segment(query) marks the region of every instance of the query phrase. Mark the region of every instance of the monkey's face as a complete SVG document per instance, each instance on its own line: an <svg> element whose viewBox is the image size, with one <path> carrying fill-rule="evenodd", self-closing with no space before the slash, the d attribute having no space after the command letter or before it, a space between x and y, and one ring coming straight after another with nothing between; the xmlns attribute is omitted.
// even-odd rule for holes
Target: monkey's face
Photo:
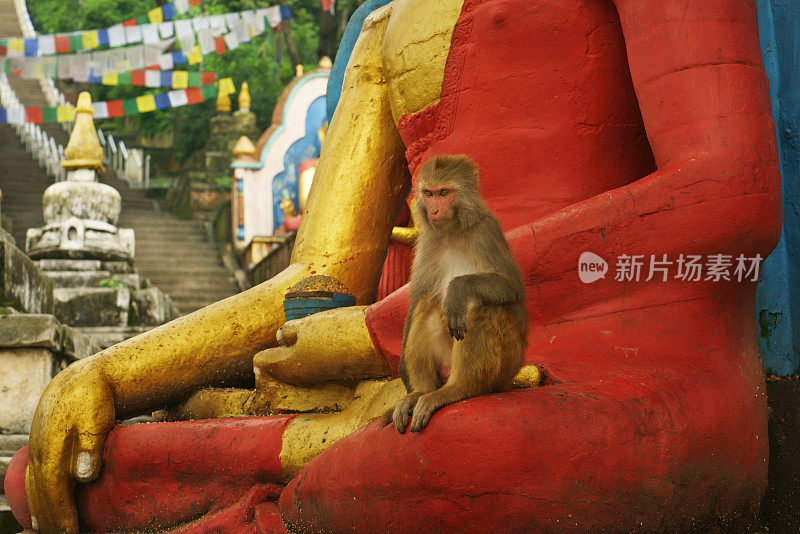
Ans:
<svg viewBox="0 0 800 534"><path fill-rule="evenodd" d="M421 198L424 204L428 220L434 225L439 225L453 218L457 196L457 192L456 188L448 184L443 185L431 186L421 188Z"/></svg>

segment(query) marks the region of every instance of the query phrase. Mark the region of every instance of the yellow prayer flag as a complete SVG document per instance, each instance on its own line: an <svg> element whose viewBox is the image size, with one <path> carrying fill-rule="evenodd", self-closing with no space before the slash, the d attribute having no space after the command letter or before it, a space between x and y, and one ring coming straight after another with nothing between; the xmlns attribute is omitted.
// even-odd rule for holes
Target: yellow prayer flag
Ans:
<svg viewBox="0 0 800 534"><path fill-rule="evenodd" d="M235 93L236 90L231 78L226 78L219 80L218 93L224 95L229 95Z"/></svg>
<svg viewBox="0 0 800 534"><path fill-rule="evenodd" d="M172 85L173 89L184 89L188 87L188 72L184 71L173 71L172 76Z"/></svg>
<svg viewBox="0 0 800 534"><path fill-rule="evenodd" d="M7 44L8 49L21 53L24 53L24 40L17 38L11 38L13 39L8 39Z"/></svg>
<svg viewBox="0 0 800 534"><path fill-rule="evenodd" d="M111 74L106 74L102 76L102 84L105 85L109 85L114 86L118 85L118 73L113 73Z"/></svg>
<svg viewBox="0 0 800 534"><path fill-rule="evenodd" d="M159 23L163 22L163 12L161 7L158 7L148 11L148 19L150 23Z"/></svg>
<svg viewBox="0 0 800 534"><path fill-rule="evenodd" d="M156 108L155 100L153 95L144 95L136 98L137 107L140 113L150 112L155 110Z"/></svg>
<svg viewBox="0 0 800 534"><path fill-rule="evenodd" d="M82 34L81 40L83 48L88 49L93 49L99 47L99 43L98 32L95 30L91 31L88 31Z"/></svg>
<svg viewBox="0 0 800 534"><path fill-rule="evenodd" d="M200 50L199 46L196 44L191 54L187 56L188 63L191 65L198 64L202 61L203 57Z"/></svg>
<svg viewBox="0 0 800 534"><path fill-rule="evenodd" d="M71 106L58 106L56 111L57 113L57 122L73 122L75 119L75 107Z"/></svg>

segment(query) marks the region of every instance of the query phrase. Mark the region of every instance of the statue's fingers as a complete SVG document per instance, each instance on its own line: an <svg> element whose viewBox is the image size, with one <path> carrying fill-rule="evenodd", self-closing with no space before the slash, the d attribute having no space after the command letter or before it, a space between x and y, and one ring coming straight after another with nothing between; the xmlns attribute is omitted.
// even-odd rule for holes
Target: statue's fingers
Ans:
<svg viewBox="0 0 800 534"><path fill-rule="evenodd" d="M297 340L299 327L301 323L301 320L293 320L285 323L276 333L276 339L279 344L286 346L295 344Z"/></svg>
<svg viewBox="0 0 800 534"><path fill-rule="evenodd" d="M38 522L36 513L40 508L36 499L35 484L33 477L33 472L30 462L26 468L25 481L26 498L28 505L28 510L31 516L31 525L34 531L38 530Z"/></svg>
<svg viewBox="0 0 800 534"><path fill-rule="evenodd" d="M46 465L41 468L38 476L34 473L33 480L33 492L36 508L31 509L32 518L36 518L37 531L43 534L50 534L65 533L74 534L78 532L77 512L75 506L73 496L74 484L66 474L68 470Z"/></svg>
<svg viewBox="0 0 800 534"><path fill-rule="evenodd" d="M90 482L96 479L99 474L101 463L101 453L105 438L105 432L94 433L87 430L78 433L77 438L77 454L74 455L72 468L74 476L78 481L83 483Z"/></svg>
<svg viewBox="0 0 800 534"><path fill-rule="evenodd" d="M281 346L265 350L257 354L254 360L254 365L276 379L283 382L293 383L297 378L298 373L302 371L297 360L294 347L286 346Z"/></svg>

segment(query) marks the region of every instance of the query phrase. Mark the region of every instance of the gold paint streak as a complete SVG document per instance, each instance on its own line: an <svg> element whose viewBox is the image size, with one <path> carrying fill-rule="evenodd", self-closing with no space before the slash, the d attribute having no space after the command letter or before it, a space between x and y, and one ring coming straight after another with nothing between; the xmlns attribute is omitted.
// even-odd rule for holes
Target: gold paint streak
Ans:
<svg viewBox="0 0 800 534"><path fill-rule="evenodd" d="M383 47L383 61L389 81L389 90L393 116L396 123L405 115L416 113L437 102L440 97L446 59L449 51L452 33L463 4L462 0L451 1L407 0L392 2L392 14L386 32L386 37Z"/></svg>
<svg viewBox="0 0 800 534"><path fill-rule="evenodd" d="M513 383L514 387L519 388L531 388L539 385L541 381L541 373L537 366L533 365L525 365L520 370L515 377Z"/></svg>
<svg viewBox="0 0 800 534"><path fill-rule="evenodd" d="M358 385L352 404L341 412L330 414L319 414L299 415L290 422L285 430L280 457L283 474L288 477L293 476L313 458L334 443L382 416L400 400L407 393L400 379L390 381L364 381Z"/></svg>

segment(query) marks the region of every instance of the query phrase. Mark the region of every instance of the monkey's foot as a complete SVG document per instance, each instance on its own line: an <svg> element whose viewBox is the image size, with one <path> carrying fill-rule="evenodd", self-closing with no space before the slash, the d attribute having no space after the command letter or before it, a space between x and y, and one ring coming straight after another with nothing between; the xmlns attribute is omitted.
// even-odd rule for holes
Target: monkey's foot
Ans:
<svg viewBox="0 0 800 534"><path fill-rule="evenodd" d="M407 395L398 404L394 410L393 419L395 427L400 434L404 433L410 421L412 412L415 408L415 406L422 395L420 392L412 392Z"/></svg>

